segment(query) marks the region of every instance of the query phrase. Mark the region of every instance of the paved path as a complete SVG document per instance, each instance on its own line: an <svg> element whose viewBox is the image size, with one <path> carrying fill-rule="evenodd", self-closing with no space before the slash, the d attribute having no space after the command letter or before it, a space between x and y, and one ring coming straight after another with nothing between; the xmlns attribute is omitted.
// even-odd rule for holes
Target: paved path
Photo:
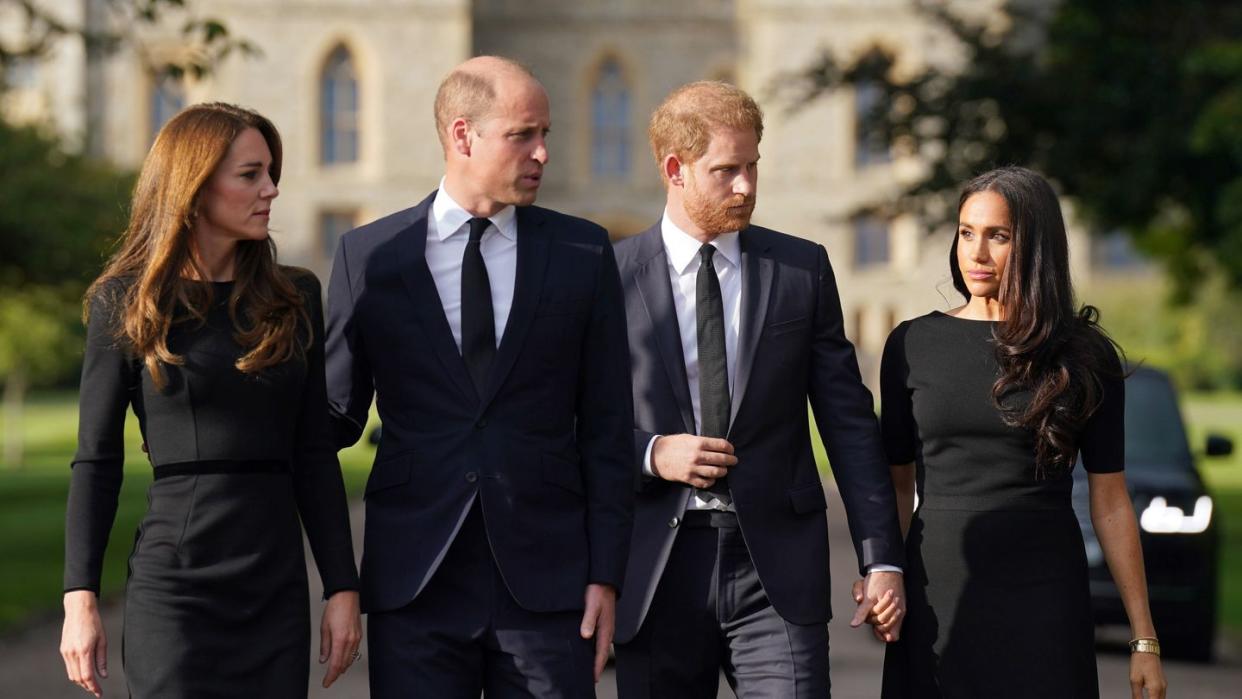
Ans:
<svg viewBox="0 0 1242 699"><path fill-rule="evenodd" d="M832 642L831 655L834 696L838 699L870 699L878 697L883 650L866 632L848 628L848 587L855 575L854 553L848 537L839 497L830 490L829 498L832 538L832 568L834 580L834 608L840 618L830 625ZM61 619L51 618L0 640L0 697L11 699L79 699L87 695L68 682L57 651ZM1242 684L1242 662L1236 649L1225 649L1225 659L1211 666L1174 662L1165 663L1173 697L1180 699L1235 699ZM1128 657L1125 653L1104 649L1098 655L1102 698L1129 697L1127 677ZM364 659L328 691L317 686L323 675L315 664L310 695L317 698L364 699L368 696L366 684L366 648L364 644ZM104 697L125 697L120 658L120 604L110 605L105 611L105 626L114 642L108 651L112 677L104 682ZM613 699L616 695L611 668L598 687L599 699ZM361 538L361 506L353 508L355 539ZM312 600L319 597L317 577L312 570ZM312 610L313 627L317 630L320 608L317 602ZM722 678L719 697L732 697Z"/></svg>

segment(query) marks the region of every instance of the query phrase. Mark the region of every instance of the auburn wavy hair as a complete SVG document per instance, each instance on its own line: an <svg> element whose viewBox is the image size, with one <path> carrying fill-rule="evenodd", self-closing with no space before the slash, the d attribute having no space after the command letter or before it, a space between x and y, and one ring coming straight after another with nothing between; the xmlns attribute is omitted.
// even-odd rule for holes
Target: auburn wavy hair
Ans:
<svg viewBox="0 0 1242 699"><path fill-rule="evenodd" d="M163 388L167 380L161 365L182 365L184 359L170 351L167 341L170 328L176 323L196 321L202 324L213 301L211 285L195 281L208 278L192 251L191 237L199 209L201 191L223 161L236 138L247 129L256 129L265 140L272 156L270 175L275 184L281 178L282 144L273 122L253 111L222 102L193 105L174 116L160 131L146 157L134 189L128 226L101 275L92 284L85 295L84 314L89 317L90 303L114 279L124 291L118 305L117 339L144 363L157 388ZM309 342L309 317L300 294L291 277L276 264L276 246L272 239L238 241L235 250L235 281L228 302L228 312L236 330L234 338L247 351L235 362L238 370L252 374L295 357L302 357Z"/></svg>
<svg viewBox="0 0 1242 699"><path fill-rule="evenodd" d="M980 175L966 185L959 200L959 212L970 197L985 190L999 194L1008 204L1012 243L998 298L1004 317L992 332L1000 374L992 388L992 399L1008 425L1033 430L1036 440L1036 475L1051 476L1069 472L1078 457L1078 438L1085 424L1102 402L1102 376L1122 373L1115 357L1124 355L1098 324L1098 310L1089 304L1076 308L1070 273L1067 235L1059 201L1048 181L1034 171L1019 167L1003 167ZM968 301L971 297L958 264L957 249L959 235L954 234L949 256L953 285ZM1006 399L1023 390L1030 393L1030 402L1023 405Z"/></svg>

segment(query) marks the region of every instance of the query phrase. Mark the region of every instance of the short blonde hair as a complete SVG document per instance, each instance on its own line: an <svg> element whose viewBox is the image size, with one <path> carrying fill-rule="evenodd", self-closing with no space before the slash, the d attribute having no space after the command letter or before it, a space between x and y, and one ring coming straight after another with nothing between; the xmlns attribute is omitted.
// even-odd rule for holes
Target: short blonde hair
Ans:
<svg viewBox="0 0 1242 699"><path fill-rule="evenodd" d="M735 86L721 81L698 81L678 87L660 104L651 117L648 133L654 157L665 178L662 165L665 157L670 154L677 156L684 163L696 162L707 150L713 129L722 128L753 129L759 141L763 137L763 114L759 106L746 92Z"/></svg>
<svg viewBox="0 0 1242 699"><path fill-rule="evenodd" d="M530 70L515 60L498 56L481 56L455 68L445 77L438 88L434 103L434 111L437 133L442 145L447 148L447 127L454 119L463 118L471 122L476 122L486 117L496 97L496 77L506 70L520 74L538 82ZM477 63L480 58L492 64L495 70L483 70L476 65L468 65L472 62Z"/></svg>

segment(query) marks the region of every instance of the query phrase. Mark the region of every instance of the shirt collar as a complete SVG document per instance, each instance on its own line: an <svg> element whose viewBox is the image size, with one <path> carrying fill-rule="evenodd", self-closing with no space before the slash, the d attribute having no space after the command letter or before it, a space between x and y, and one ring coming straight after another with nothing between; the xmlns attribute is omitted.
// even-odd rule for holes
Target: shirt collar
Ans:
<svg viewBox="0 0 1242 699"><path fill-rule="evenodd" d="M444 187L443 178L432 205L431 215L435 224L434 231L438 240L443 241L467 229L466 223L474 216L458 204L447 192ZM500 234L511 241L516 240L517 234L515 208L511 204L488 218Z"/></svg>
<svg viewBox="0 0 1242 699"><path fill-rule="evenodd" d="M665 210L661 223L661 232L668 260L678 275L685 274L698 258L702 243L676 225ZM710 244L717 248L716 260L723 258L735 268L740 268L740 255L739 232L733 231L717 236Z"/></svg>

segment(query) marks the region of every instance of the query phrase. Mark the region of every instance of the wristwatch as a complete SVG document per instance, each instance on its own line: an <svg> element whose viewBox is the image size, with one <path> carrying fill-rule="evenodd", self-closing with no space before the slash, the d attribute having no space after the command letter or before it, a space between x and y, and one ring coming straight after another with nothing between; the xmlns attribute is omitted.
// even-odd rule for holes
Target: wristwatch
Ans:
<svg viewBox="0 0 1242 699"><path fill-rule="evenodd" d="M1160 645L1157 639L1152 637L1143 637L1134 639L1129 642L1129 646L1132 653L1151 653L1160 657Z"/></svg>

